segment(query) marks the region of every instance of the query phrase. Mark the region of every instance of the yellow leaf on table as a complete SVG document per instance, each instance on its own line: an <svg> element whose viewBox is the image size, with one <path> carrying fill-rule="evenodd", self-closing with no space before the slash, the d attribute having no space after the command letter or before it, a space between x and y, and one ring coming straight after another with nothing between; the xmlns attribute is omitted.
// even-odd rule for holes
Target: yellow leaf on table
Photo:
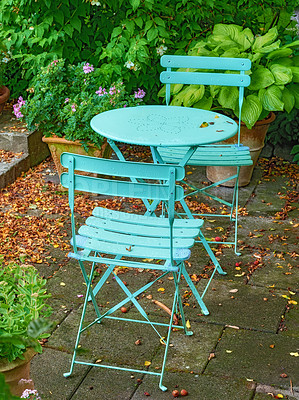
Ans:
<svg viewBox="0 0 299 400"><path fill-rule="evenodd" d="M231 352L232 354L232 350L226 350L226 353L230 354Z"/></svg>
<svg viewBox="0 0 299 400"><path fill-rule="evenodd" d="M298 304L297 301L293 300L289 300L288 303L289 304L297 305Z"/></svg>
<svg viewBox="0 0 299 400"><path fill-rule="evenodd" d="M191 325L189 320L187 320L186 324L186 328L189 329L191 328Z"/></svg>
<svg viewBox="0 0 299 400"><path fill-rule="evenodd" d="M164 288L160 288L159 287L158 292L164 292L166 290Z"/></svg>
<svg viewBox="0 0 299 400"><path fill-rule="evenodd" d="M277 398L283 398L285 397L281 394L277 394L276 397Z"/></svg>
<svg viewBox="0 0 299 400"><path fill-rule="evenodd" d="M286 295L282 295L283 298L290 299L290 297Z"/></svg>
<svg viewBox="0 0 299 400"><path fill-rule="evenodd" d="M60 283L61 286L65 286L66 284L63 282Z"/></svg>
<svg viewBox="0 0 299 400"><path fill-rule="evenodd" d="M297 352L291 352L290 355L292 356L299 357L299 353Z"/></svg>
<svg viewBox="0 0 299 400"><path fill-rule="evenodd" d="M144 366L150 366L151 364L151 362L149 361L145 361L144 364Z"/></svg>

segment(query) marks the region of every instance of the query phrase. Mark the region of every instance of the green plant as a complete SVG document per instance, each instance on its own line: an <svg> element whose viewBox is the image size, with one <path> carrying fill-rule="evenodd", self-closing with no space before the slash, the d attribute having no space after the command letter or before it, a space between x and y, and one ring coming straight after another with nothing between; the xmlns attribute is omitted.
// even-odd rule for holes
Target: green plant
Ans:
<svg viewBox="0 0 299 400"><path fill-rule="evenodd" d="M266 34L254 36L250 29L235 25L216 24L212 34L205 40L198 41L190 50L188 54L192 56L231 57L249 58L252 62L251 74L251 85L246 89L242 111L242 120L250 129L259 120L264 119L272 111L284 111L291 112L293 108L299 108L299 57L294 55L294 51L299 44L299 40L286 44L281 45L281 41L278 37L277 27L272 27ZM173 96L171 105L195 107L209 109L220 110L232 116L238 117L239 112L237 88L221 87L213 85L196 87L192 86L173 85L171 90ZM159 96L164 96L165 88L159 91Z"/></svg>
<svg viewBox="0 0 299 400"><path fill-rule="evenodd" d="M4 265L0 262L0 359L4 359L10 362L18 358L24 359L23 354L27 348L32 347L38 352L42 352L42 347L38 340L48 336L44 333L50 327L49 323L44 319L51 314L51 309L46 305L45 301L49 296L46 292L46 281L38 275L36 270L33 266L12 264Z"/></svg>
<svg viewBox="0 0 299 400"><path fill-rule="evenodd" d="M2 43L0 39L0 89L6 83L5 78L6 66L10 59L10 55L3 43Z"/></svg>
<svg viewBox="0 0 299 400"><path fill-rule="evenodd" d="M297 162L298 166L299 164L299 145L297 144L298 145L294 145L291 151L291 154L294 155L293 161L296 162Z"/></svg>
<svg viewBox="0 0 299 400"><path fill-rule="evenodd" d="M65 59L53 60L47 67L42 67L39 73L35 78L32 86L29 90L29 97L27 101L19 98L18 103L14 105L14 111L16 116L25 120L29 130L39 127L46 136L56 135L72 141L79 140L86 149L89 142L100 147L103 139L90 128L90 121L93 116L109 109L136 105L140 104L145 93L140 87L132 96L127 93L124 86L121 82L109 84L109 77L103 75L100 70L87 63L80 63L76 66L72 65L65 66Z"/></svg>
<svg viewBox="0 0 299 400"><path fill-rule="evenodd" d="M235 23L252 29L255 35L260 33L260 28L266 30L276 25L281 33L287 26L291 27L295 25L289 20L297 4L298 0L274 0L270 1L242 0L235 2L223 2L223 0L159 0L103 0L99 1L89 0L46 0L42 1L30 0L1 0L0 17L0 37L4 38L13 55L13 59L10 63L9 74L13 98L17 98L31 84L31 80L39 71L41 66L45 66L54 59L65 58L67 63L74 64L85 61L109 71L112 81L122 80L130 92L137 83L146 89L147 99L155 101L159 83L159 60L161 52L166 46L170 52L187 52L200 35L205 36L216 23ZM132 69L125 67L127 62L134 64Z"/></svg>

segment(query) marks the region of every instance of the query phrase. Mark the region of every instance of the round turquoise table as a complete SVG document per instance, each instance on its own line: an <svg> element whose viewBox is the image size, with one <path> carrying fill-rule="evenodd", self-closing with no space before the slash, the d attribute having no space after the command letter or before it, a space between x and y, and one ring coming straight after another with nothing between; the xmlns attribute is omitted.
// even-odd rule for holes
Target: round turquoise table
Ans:
<svg viewBox="0 0 299 400"><path fill-rule="evenodd" d="M184 107L153 105L122 108L107 111L93 117L91 121L91 126L94 131L111 140L130 144L157 147L166 147L179 146L190 147L220 142L235 135L237 132L238 126L236 122L222 114L200 109Z"/></svg>

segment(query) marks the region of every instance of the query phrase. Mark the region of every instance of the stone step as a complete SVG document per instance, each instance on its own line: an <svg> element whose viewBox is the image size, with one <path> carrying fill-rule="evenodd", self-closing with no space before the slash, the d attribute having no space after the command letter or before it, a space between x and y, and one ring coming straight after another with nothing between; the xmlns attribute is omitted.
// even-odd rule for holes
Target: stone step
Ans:
<svg viewBox="0 0 299 400"><path fill-rule="evenodd" d="M24 172L26 172L29 168L38 164L46 158L50 153L47 145L42 142L42 133L37 129L31 132L27 130L25 124L17 120L13 113L11 108L4 109L0 117L0 150L15 153L15 156L13 156L8 160L0 158L0 189L12 183ZM22 155L18 154L16 153L22 153Z"/></svg>

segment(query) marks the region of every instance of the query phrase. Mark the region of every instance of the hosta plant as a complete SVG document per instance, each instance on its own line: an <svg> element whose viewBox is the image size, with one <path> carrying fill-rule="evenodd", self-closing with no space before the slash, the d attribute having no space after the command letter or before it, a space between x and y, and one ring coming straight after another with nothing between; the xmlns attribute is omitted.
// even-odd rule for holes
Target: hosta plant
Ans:
<svg viewBox="0 0 299 400"><path fill-rule="evenodd" d="M34 267L29 265L19 265L15 264L3 265L0 260L0 361L2 360L10 362L18 358L23 359L23 353L29 348L33 348L37 352L42 352L42 347L38 340L46 336L45 331L49 329L50 325L46 318L51 314L51 309L47 306L45 301L49 296L46 292L46 280L41 278Z"/></svg>
<svg viewBox="0 0 299 400"><path fill-rule="evenodd" d="M278 32L275 26L262 35L254 36L249 28L244 29L240 26L232 24L216 24L212 33L206 40L199 40L187 54L193 56L248 58L252 61L252 66L250 71L251 83L249 87L245 89L245 94L241 118L248 128L252 128L257 121L266 118L271 111L284 111L288 113L295 108L299 108L299 56L294 54L299 45L299 40L284 45L278 37ZM217 110L221 111L233 117L239 117L238 92L237 87L222 87L214 85L207 86L199 85L182 85L178 84L171 87L172 98L171 105L192 107ZM165 95L164 87L158 92L161 97Z"/></svg>

